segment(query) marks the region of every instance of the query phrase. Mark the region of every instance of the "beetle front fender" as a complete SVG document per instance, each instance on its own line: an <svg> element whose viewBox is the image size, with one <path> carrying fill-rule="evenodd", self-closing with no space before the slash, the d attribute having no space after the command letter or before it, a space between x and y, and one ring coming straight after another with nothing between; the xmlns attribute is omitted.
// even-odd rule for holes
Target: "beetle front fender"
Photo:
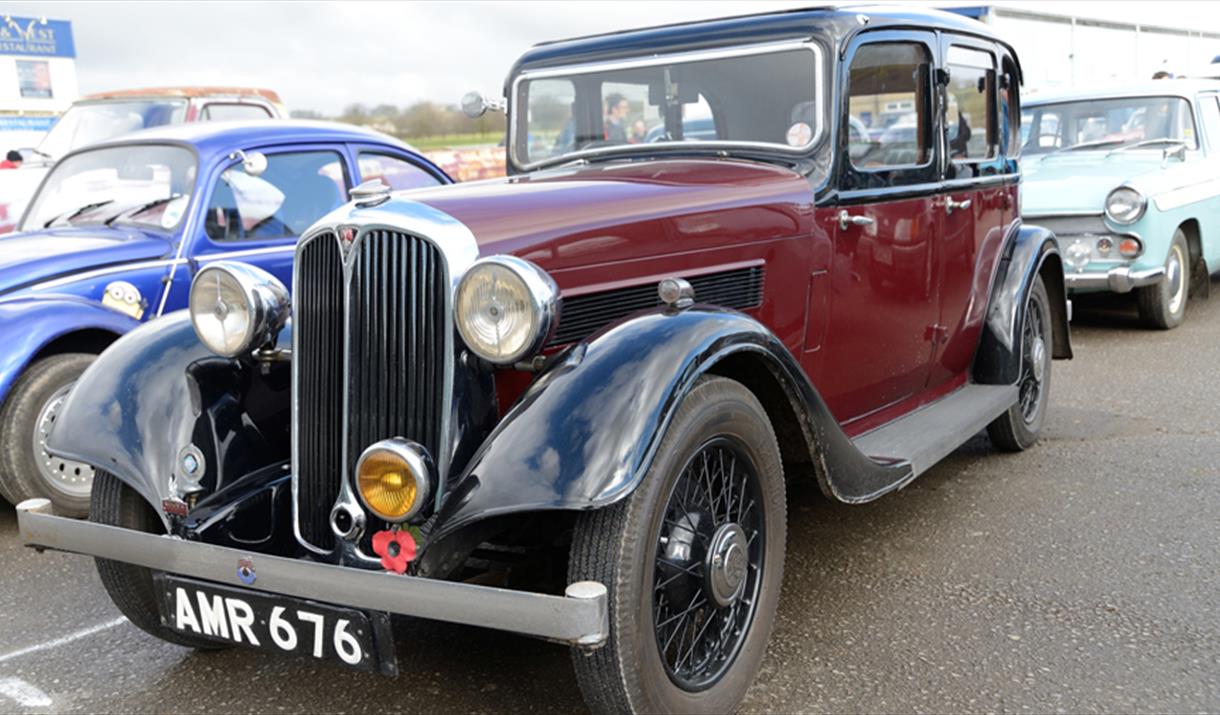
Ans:
<svg viewBox="0 0 1220 715"><path fill-rule="evenodd" d="M831 472L828 492L844 501L855 501L899 482L910 473L909 464L877 464L855 448L783 344L764 326L745 314L697 306L686 311L654 311L628 319L564 354L532 384L483 444L445 498L433 532L437 541L477 522L507 514L548 510L591 510L611 504L631 493L644 477L673 414L699 377L712 371L728 357L748 353L776 376L796 413L818 476Z"/></svg>
<svg viewBox="0 0 1220 715"><path fill-rule="evenodd" d="M1007 242L992 288L984 329L974 367L974 380L981 384L1014 384L1019 378L1022 355L1020 336L1023 330L1028 296L1037 277L1042 275L1050 300L1054 337L1052 358L1069 360L1072 356L1062 265L1054 234L1046 228L1032 225L1018 224Z"/></svg>
<svg viewBox="0 0 1220 715"><path fill-rule="evenodd" d="M4 343L0 348L0 404L2 404L13 384L43 347L59 337L82 330L100 330L119 335L126 333L140 324L135 319L102 306L100 303L69 295L0 299L0 323Z"/></svg>
<svg viewBox="0 0 1220 715"><path fill-rule="evenodd" d="M257 469L289 458L289 369L287 363L269 364L266 369L248 361L217 357L198 341L186 311L179 311L140 327L115 342L88 368L75 385L48 439L48 452L106 469L138 492L169 525L161 506L164 499L178 496L173 487L183 450L193 445L204 462L201 483L207 492L216 491ZM280 338L282 344L290 330L286 328Z"/></svg>

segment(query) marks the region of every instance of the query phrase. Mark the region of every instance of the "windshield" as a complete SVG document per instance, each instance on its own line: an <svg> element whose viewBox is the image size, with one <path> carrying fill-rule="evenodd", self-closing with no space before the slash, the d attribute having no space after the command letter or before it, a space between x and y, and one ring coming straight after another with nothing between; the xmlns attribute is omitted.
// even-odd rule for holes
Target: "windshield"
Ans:
<svg viewBox="0 0 1220 715"><path fill-rule="evenodd" d="M38 146L38 152L57 159L76 149L136 130L164 125L181 123L184 118L187 104L185 100L168 100L155 100L108 101L73 105L64 113Z"/></svg>
<svg viewBox="0 0 1220 715"><path fill-rule="evenodd" d="M55 226L121 222L171 229L177 225L186 211L197 173L194 153L183 147L164 145L126 145L86 151L66 158L56 165L35 197L22 224L21 230L26 231Z"/></svg>
<svg viewBox="0 0 1220 715"><path fill-rule="evenodd" d="M1040 154L1064 150L1111 150L1125 146L1132 147L1142 142L1153 148L1161 148L1179 142L1192 149L1197 148L1193 116L1189 103L1180 97L1147 96L1057 103L1028 107L1022 113L1022 150L1028 154Z"/></svg>
<svg viewBox="0 0 1220 715"><path fill-rule="evenodd" d="M706 142L803 152L819 140L823 123L818 83L819 55L811 44L786 48L744 49L526 72L515 82L512 155L518 165L526 168L582 156L645 150L678 143Z"/></svg>

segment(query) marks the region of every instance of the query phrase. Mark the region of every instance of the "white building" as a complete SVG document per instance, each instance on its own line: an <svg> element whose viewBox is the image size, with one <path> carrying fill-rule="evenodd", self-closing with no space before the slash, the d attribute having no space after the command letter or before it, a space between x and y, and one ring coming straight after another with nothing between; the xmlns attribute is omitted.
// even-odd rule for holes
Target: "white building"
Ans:
<svg viewBox="0 0 1220 715"><path fill-rule="evenodd" d="M1220 57L1220 33L1167 25L1141 24L997 5L946 7L949 11L975 18L991 26L1015 48L1023 65L1026 91L1055 87L1074 88L1134 79L1150 79L1154 73L1163 70L1175 75L1201 76L1207 72L1212 61ZM1096 3L1098 15L1105 13L1108 3ZM1206 10L1211 3L1198 3Z"/></svg>
<svg viewBox="0 0 1220 715"><path fill-rule="evenodd" d="M0 20L0 159L7 150L34 145L56 119L78 96L74 43L70 23L42 18L27 18L4 15Z"/></svg>

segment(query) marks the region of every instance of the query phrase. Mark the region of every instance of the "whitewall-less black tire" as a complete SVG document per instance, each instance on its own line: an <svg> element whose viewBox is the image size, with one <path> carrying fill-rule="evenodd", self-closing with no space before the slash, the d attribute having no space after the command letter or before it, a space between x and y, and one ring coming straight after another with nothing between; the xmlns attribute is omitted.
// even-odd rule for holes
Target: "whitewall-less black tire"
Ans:
<svg viewBox="0 0 1220 715"><path fill-rule="evenodd" d="M603 713L727 713L736 710L758 671L772 631L782 581L786 530L784 475L776 437L762 405L744 385L722 377L703 377L683 400L642 483L625 500L578 518L569 563L569 581L595 580L609 589L610 637L605 645L592 653L573 648L572 659L585 701L592 711Z"/></svg>

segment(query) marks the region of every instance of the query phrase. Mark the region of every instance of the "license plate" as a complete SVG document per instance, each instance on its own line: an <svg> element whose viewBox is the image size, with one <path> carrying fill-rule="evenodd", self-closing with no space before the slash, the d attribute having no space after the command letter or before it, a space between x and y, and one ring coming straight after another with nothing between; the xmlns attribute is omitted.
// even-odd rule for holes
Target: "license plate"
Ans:
<svg viewBox="0 0 1220 715"><path fill-rule="evenodd" d="M232 588L162 574L156 579L160 593L159 604L162 623L175 631L195 637L269 651L307 656L362 670L394 670L392 646L386 654L378 650L373 620L364 612L298 599L248 590ZM378 664L387 657L390 662ZM388 618L385 630L388 635Z"/></svg>

